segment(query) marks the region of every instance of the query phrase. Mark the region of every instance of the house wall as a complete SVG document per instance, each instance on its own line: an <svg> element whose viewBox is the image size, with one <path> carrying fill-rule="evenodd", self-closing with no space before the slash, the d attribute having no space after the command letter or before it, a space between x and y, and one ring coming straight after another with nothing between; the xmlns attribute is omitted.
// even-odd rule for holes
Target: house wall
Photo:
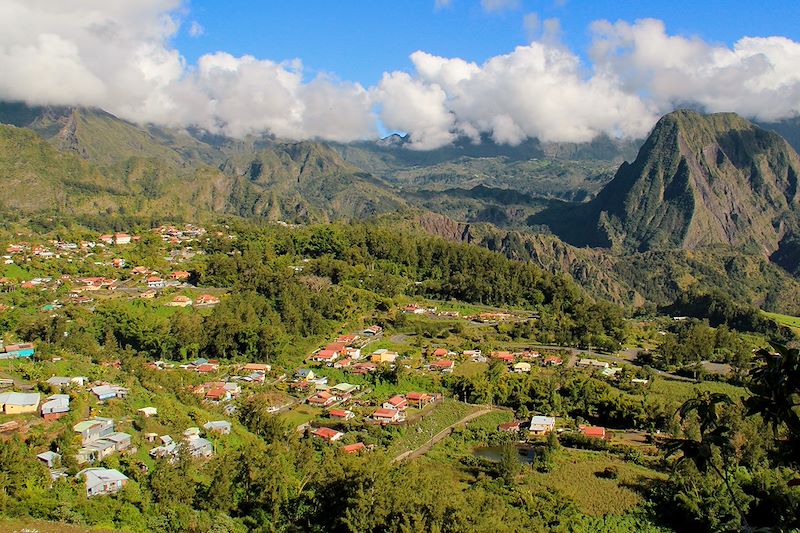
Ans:
<svg viewBox="0 0 800 533"><path fill-rule="evenodd" d="M4 409L5 414L21 414L36 413L38 406L34 405L22 406L19 405L5 404Z"/></svg>

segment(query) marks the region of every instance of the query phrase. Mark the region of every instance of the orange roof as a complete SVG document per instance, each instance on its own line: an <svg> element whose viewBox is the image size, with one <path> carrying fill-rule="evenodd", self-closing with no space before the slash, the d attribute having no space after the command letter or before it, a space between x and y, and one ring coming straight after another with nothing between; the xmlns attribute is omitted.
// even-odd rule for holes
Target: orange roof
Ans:
<svg viewBox="0 0 800 533"><path fill-rule="evenodd" d="M405 396L410 400L414 401L418 401L425 400L431 398L429 394L421 392L410 392Z"/></svg>
<svg viewBox="0 0 800 533"><path fill-rule="evenodd" d="M433 355L438 357L445 356L448 354L448 350L444 348L438 348L433 351Z"/></svg>
<svg viewBox="0 0 800 533"><path fill-rule="evenodd" d="M362 450L367 448L363 442L359 442L353 444L347 445L342 447L342 450L346 453L350 454L357 453Z"/></svg>
<svg viewBox="0 0 800 533"><path fill-rule="evenodd" d="M322 438L326 440L330 440L336 437L339 433L339 432L330 428L322 427L317 429L312 432L314 435Z"/></svg>
<svg viewBox="0 0 800 533"><path fill-rule="evenodd" d="M378 418L393 418L397 416L398 411L393 409L389 409L379 408L373 413L373 417Z"/></svg>
<svg viewBox="0 0 800 533"><path fill-rule="evenodd" d="M338 409L333 409L329 411L329 415L332 417L343 418L347 416L348 416L348 412L344 410Z"/></svg>
<svg viewBox="0 0 800 533"><path fill-rule="evenodd" d="M605 438L606 433L606 429L604 427L592 426L580 426L579 428L583 434L588 437L599 438Z"/></svg>

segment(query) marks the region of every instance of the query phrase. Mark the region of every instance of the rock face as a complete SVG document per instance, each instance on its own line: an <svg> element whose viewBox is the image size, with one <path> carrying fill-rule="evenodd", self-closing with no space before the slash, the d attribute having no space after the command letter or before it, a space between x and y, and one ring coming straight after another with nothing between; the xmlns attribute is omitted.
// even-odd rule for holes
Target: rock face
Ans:
<svg viewBox="0 0 800 533"><path fill-rule="evenodd" d="M730 113L707 115L682 110L668 114L659 121L632 164L623 163L610 183L590 203L571 209L561 208L542 215L541 219L574 245L619 246L625 249L642 251L678 248L690 249L717 244L756 247L766 256L779 249L782 240L796 230L798 219L798 177L800 173L800 158L783 138Z"/></svg>

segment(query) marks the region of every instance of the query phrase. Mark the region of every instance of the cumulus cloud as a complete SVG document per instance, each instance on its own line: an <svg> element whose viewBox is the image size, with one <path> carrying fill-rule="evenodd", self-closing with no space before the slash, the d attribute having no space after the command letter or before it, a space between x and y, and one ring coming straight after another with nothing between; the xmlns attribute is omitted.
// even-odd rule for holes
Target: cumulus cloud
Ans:
<svg viewBox="0 0 800 533"><path fill-rule="evenodd" d="M452 140L454 133L466 135L476 140L481 132L489 133L497 143L517 144L529 137L537 137L546 141L588 141L600 133L631 136L643 135L656 119L654 111L642 99L619 88L611 78L599 75L584 79L578 56L561 47L534 42L527 46L520 46L510 54L493 57L482 65L416 52L410 57L416 69L416 77L400 72L385 75L380 85L378 98L384 106L381 118L388 127L411 132L412 145L421 149L439 146Z"/></svg>
<svg viewBox="0 0 800 533"><path fill-rule="evenodd" d="M744 37L737 41L732 48L710 44L700 39L668 35L662 21L645 18L634 23L599 21L592 24L593 40L591 56L597 69L616 79L629 91L644 91L660 111L668 111L676 104L687 102L698 104L710 112L734 111L746 116L766 120L783 118L800 113L800 44L784 37L768 37L764 38Z"/></svg>
<svg viewBox="0 0 800 533"><path fill-rule="evenodd" d="M557 19L540 20L533 12L524 17L523 26L529 33L531 43L478 64L458 57L443 57L420 51L411 54L413 72L386 72L372 88L321 73L308 80L301 60L277 61L246 55L237 57L222 51L201 56L195 64L188 64L170 42L188 15L180 0L141 0L134 2L35 0L2 0L0 10L0 99L42 104L97 106L129 120L175 126L195 125L236 137L265 130L281 137L346 141L377 136L377 119L388 129L411 133L412 148L425 149L446 145L461 135L476 139L489 133L497 142L514 144L532 136L547 141L586 141L601 133L617 136L643 136L659 115L679 104L692 103L713 111L735 111L749 117L770 120L800 114L800 43L781 37L744 37L730 47L710 44L698 38L669 35L660 20L592 24L591 64L584 63L559 40L560 26ZM517 1L482 0L485 10L497 10L518 7ZM190 22L186 32L197 34L202 28ZM449 6L450 0L437 0L436 6Z"/></svg>
<svg viewBox="0 0 800 533"><path fill-rule="evenodd" d="M0 98L36 104L77 105L97 106L130 120L178 126L197 125L235 136L267 130L277 135L294 138L319 138L344 141L374 136L377 130L368 92L359 84L339 81L327 75L319 75L310 82L304 82L302 64L298 61L278 63L249 56L235 57L223 52L205 55L194 65L187 65L183 57L168 42L182 24L179 16L180 0L141 0L134 2L35 0L4 0L0 7ZM199 35L203 29L198 23L190 23L189 35Z"/></svg>

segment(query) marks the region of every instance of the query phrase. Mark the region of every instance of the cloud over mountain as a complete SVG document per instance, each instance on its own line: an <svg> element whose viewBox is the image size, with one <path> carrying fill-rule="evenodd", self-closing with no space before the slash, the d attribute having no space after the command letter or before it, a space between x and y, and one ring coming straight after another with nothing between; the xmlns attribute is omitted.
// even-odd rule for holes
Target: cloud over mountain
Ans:
<svg viewBox="0 0 800 533"><path fill-rule="evenodd" d="M746 116L772 120L800 113L800 44L782 37L742 38L731 47L710 44L699 39L668 35L660 20L641 20L634 23L598 21L592 25L591 66L561 43L555 18L533 26L530 16L527 27L537 39L479 64L458 58L446 58L419 51L411 55L414 72L388 71L370 88L323 73L307 80L301 60L279 61L220 51L202 56L190 65L170 42L188 13L180 0L143 0L136 2L33 0L5 0L0 6L0 98L30 103L97 106L130 120L177 126L194 125L235 136L267 130L281 137L345 141L376 136L378 119L388 128L410 132L414 148L432 148L449 143L459 134L477 138L487 132L498 142L515 144L532 135L548 141L585 141L602 132L615 136L643 136L658 116L678 105L692 104L714 111L734 111ZM509 2L488 2L492 7L507 6ZM201 30L188 24L188 32L196 34Z"/></svg>

